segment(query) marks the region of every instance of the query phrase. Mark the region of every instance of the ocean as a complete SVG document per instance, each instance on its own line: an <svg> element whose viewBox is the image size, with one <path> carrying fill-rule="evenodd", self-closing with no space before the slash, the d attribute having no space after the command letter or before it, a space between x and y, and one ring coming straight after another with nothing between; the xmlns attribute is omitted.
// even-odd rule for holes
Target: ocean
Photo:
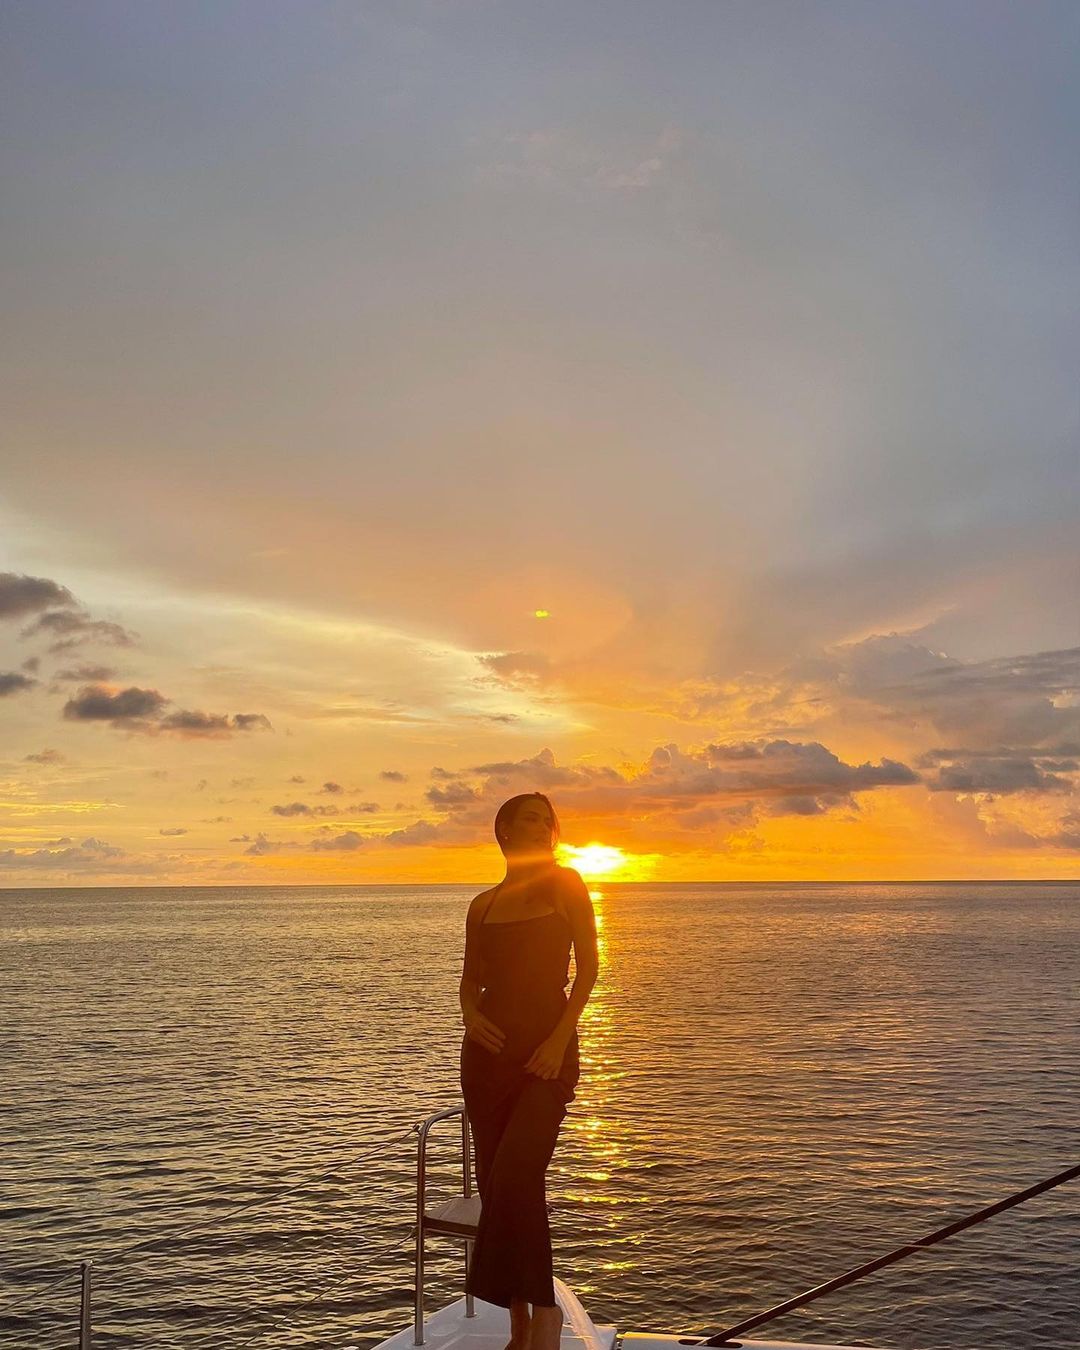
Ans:
<svg viewBox="0 0 1080 1350"><path fill-rule="evenodd" d="M0 892L2 1099L0 1107L0 1343L11 1350L70 1350L77 1331L79 1262L94 1260L94 1347L194 1350L264 1347L368 1347L411 1321L416 1122L458 1102L459 981L465 909L482 884L447 886L10 890ZM894 885L595 884L602 972L580 1025L582 1076L547 1177L556 1268L597 1323L629 1329L709 1334L1080 1162L1080 884L927 883ZM894 1350L1080 1347L1080 1181L1071 1182L757 1331L761 1338L858 1343ZM434 1239L428 1253L428 1310L460 1295L463 1249ZM452 1122L432 1137L435 1194L453 1194L461 1135Z"/></svg>

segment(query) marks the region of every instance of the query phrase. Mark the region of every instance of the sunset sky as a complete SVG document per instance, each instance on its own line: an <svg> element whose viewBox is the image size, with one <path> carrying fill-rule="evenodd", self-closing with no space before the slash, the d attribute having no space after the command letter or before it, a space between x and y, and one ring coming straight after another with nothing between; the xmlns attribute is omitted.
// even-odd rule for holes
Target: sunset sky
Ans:
<svg viewBox="0 0 1080 1350"><path fill-rule="evenodd" d="M1080 8L1074 1L507 3L497 1L34 4L5 5L1 89L5 306L0 565L0 886L493 880L503 873L490 822L506 796L538 788L562 816L566 862L625 880L1080 878L1080 463L1078 459Z"/></svg>

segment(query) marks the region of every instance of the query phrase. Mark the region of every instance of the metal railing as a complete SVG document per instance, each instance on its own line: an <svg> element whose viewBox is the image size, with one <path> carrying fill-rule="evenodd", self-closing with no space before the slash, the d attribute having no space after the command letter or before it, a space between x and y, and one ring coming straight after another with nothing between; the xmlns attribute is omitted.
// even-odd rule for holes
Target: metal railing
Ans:
<svg viewBox="0 0 1080 1350"><path fill-rule="evenodd" d="M855 1268L705 1339L681 1342L721 1348L732 1339L853 1282L873 1272L942 1241L999 1213L1080 1176L1080 1166L1075 1166L916 1240Z"/></svg>
<svg viewBox="0 0 1080 1350"><path fill-rule="evenodd" d="M78 1350L92 1350L93 1295L95 1266L115 1266L136 1253L215 1227L243 1212L272 1205L289 1195L312 1186L380 1153L411 1135L423 1132L428 1122L413 1125L384 1139L377 1145L272 1194L238 1204L210 1218L177 1230L164 1232L129 1244L113 1252L80 1261L78 1267L80 1285L78 1330ZM0 1309L0 1316L4 1321L22 1316L32 1302L38 1303L49 1293L72 1279L74 1272L70 1267L65 1273L36 1293L29 1295L10 1308ZM411 1225L409 1231L395 1241L383 1255L397 1249L413 1235ZM462 1108L452 1108L441 1115L451 1115ZM328 1290L322 1290L317 1297L323 1297ZM252 1340L262 1335L262 1330Z"/></svg>
<svg viewBox="0 0 1080 1350"><path fill-rule="evenodd" d="M473 1194L469 1120L463 1104L433 1114L419 1126L418 1135L414 1277L414 1346L424 1345L424 1265L426 1237L428 1230L465 1243L464 1274L467 1279L473 1248L473 1239L467 1235L451 1233L432 1225L426 1214L426 1156L427 1138L433 1126L439 1122L457 1116L461 1117L463 1196L467 1198ZM466 1317L475 1317L474 1296L465 1289Z"/></svg>

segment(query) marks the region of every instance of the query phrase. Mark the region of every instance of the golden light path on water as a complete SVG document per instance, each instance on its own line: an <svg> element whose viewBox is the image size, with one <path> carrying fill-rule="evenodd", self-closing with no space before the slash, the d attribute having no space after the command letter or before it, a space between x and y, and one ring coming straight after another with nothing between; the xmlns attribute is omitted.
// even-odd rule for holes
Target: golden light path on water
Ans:
<svg viewBox="0 0 1080 1350"><path fill-rule="evenodd" d="M587 1166L577 1174L586 1187L578 1192L571 1183L560 1193L563 1203L588 1205L593 1215L598 1249L591 1264L600 1271L613 1272L633 1269L643 1236L624 1221L623 1208L641 1202L628 1194L618 1194L617 1183L629 1157L630 1141L623 1137L623 1126L609 1109L627 1072L617 1067L613 1046L615 1015L608 989L601 978L595 987L581 1018L583 1079L587 1074L587 1088L581 1093L584 1110L567 1118L565 1128L573 1135ZM594 908L600 969L605 969L609 953L605 927L605 893L592 886L588 891ZM600 870L597 866L610 861L612 872L629 860L616 849L606 850L596 844L580 852L590 855L582 870ZM578 1288L586 1295L595 1287L579 1277ZM626 1260L619 1257L618 1248L629 1248Z"/></svg>

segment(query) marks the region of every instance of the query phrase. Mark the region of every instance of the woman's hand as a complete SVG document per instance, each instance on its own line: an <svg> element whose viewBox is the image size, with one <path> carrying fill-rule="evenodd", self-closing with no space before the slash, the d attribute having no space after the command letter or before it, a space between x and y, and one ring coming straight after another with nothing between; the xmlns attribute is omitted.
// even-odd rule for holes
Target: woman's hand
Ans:
<svg viewBox="0 0 1080 1350"><path fill-rule="evenodd" d="M481 1012L474 1010L465 1020L467 1038L472 1040L492 1053L501 1053L505 1040L505 1033L494 1023Z"/></svg>
<svg viewBox="0 0 1080 1350"><path fill-rule="evenodd" d="M569 1041L569 1036L555 1031L536 1048L524 1069L543 1079L551 1079L556 1077L560 1069Z"/></svg>

